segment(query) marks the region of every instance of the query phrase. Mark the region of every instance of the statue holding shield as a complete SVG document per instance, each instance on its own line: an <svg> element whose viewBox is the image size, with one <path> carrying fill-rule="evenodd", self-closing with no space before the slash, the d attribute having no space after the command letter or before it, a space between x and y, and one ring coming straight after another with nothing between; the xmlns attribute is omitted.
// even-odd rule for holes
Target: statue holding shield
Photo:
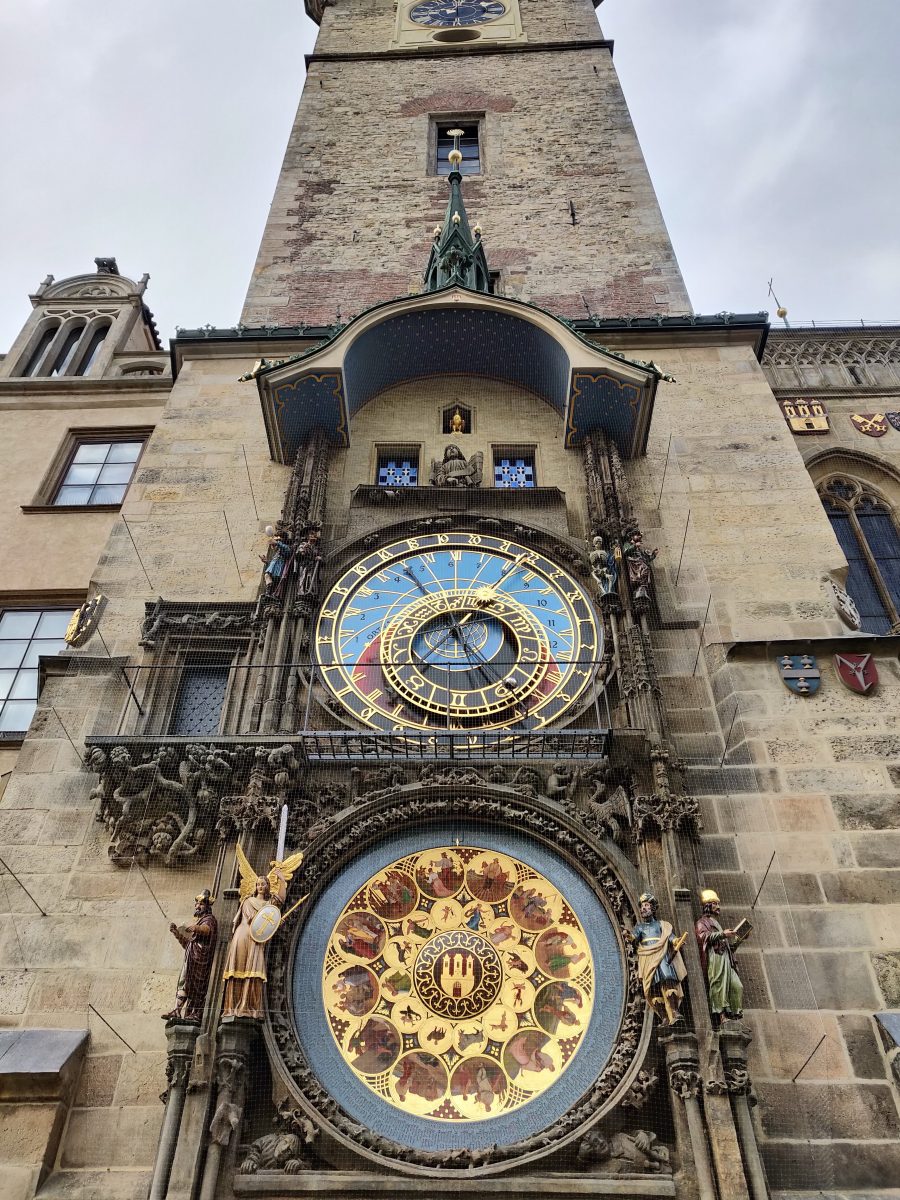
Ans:
<svg viewBox="0 0 900 1200"><path fill-rule="evenodd" d="M232 935L223 972L225 986L222 1019L229 1020L238 1017L262 1019L264 987L266 982L265 945L280 924L282 907L285 901L288 883L303 861L303 852L299 852L280 862L273 862L268 875L257 876L238 843L236 852L240 874L240 897L232 928Z"/></svg>

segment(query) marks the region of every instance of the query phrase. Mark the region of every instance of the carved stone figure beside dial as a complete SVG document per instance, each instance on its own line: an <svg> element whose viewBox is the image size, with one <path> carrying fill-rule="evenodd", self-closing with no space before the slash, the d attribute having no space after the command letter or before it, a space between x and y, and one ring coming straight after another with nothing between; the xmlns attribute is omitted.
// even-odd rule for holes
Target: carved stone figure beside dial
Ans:
<svg viewBox="0 0 900 1200"><path fill-rule="evenodd" d="M629 580L631 584L634 601L648 602L650 598L651 577L651 565L658 553L657 549L649 550L643 546L643 539L640 531L634 531L629 539L623 544L623 553L627 564Z"/></svg>
<svg viewBox="0 0 900 1200"><path fill-rule="evenodd" d="M442 461L432 460L430 480L432 486L441 487L481 487L483 475L483 452L479 451L475 453L467 460L458 446L451 444L446 447Z"/></svg>
<svg viewBox="0 0 900 1200"><path fill-rule="evenodd" d="M643 893L639 900L641 921L634 926L629 935L637 947L638 967L646 1002L660 1021L667 1025L673 1025L683 1020L680 1010L683 999L682 984L688 974L680 953L687 934L676 938L671 922L659 920L657 899L650 893Z"/></svg>
<svg viewBox="0 0 900 1200"><path fill-rule="evenodd" d="M701 891L702 916L695 922L695 931L700 953L701 964L707 979L708 995L713 1018L717 1021L723 1016L729 1019L739 1019L742 1015L743 985L736 968L735 950L752 931L750 923L743 919L735 929L724 929L719 921L720 903L718 895L711 888Z"/></svg>
<svg viewBox="0 0 900 1200"><path fill-rule="evenodd" d="M321 610L314 641L323 679L337 700L360 722L394 733L408 728L501 729L513 735L547 725L575 702L593 676L602 651L602 630L580 585L552 561L525 546L497 536L456 531L413 536L369 553L337 581Z"/></svg>
<svg viewBox="0 0 900 1200"><path fill-rule="evenodd" d="M612 550L607 550L602 537L595 535L592 539L593 548L589 555L589 561L591 574L597 583L602 601L611 607L618 602L617 586L618 576L618 565L615 554Z"/></svg>

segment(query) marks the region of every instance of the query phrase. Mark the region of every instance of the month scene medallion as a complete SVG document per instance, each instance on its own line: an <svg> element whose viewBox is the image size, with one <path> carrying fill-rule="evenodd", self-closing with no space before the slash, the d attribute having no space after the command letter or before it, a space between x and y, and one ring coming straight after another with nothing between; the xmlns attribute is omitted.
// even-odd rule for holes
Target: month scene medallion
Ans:
<svg viewBox="0 0 900 1200"><path fill-rule="evenodd" d="M483 1121L518 1109L542 1094L562 1076L579 1051L591 1017L595 986L594 960L582 923L560 890L548 878L516 857L478 846L438 845L393 861L368 879L341 911L329 938L322 977L322 997L334 1045L359 1081L387 1103L415 1116L439 1122Z"/></svg>

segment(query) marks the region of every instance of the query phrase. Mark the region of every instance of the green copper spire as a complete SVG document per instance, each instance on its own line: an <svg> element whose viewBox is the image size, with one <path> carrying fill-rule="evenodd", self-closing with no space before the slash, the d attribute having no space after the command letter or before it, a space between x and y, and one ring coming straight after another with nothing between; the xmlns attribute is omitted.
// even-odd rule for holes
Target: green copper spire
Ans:
<svg viewBox="0 0 900 1200"><path fill-rule="evenodd" d="M447 132L454 137L454 147L449 156L451 170L448 178L450 193L443 225L434 229L434 240L425 274L425 291L433 291L455 283L477 291L489 292L489 271L478 225L472 230L469 224L461 190L462 176L458 168L462 158L459 148L459 138L462 134L462 130L452 129Z"/></svg>

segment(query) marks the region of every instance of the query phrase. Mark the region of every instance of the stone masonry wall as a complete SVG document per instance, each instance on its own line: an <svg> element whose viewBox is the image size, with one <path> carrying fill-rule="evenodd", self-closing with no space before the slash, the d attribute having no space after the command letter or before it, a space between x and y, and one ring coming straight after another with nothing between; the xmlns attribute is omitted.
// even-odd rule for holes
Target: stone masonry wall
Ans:
<svg viewBox="0 0 900 1200"><path fill-rule="evenodd" d="M332 322L339 308L343 320L378 302L420 290L434 223L442 218L447 198L446 180L433 174L429 125L432 117L483 116L483 173L465 178L465 199L470 218L482 224L490 268L501 271L501 291L568 316L689 312L690 304L607 48L488 55L404 56L360 61L312 60L242 315L245 325ZM354 12L353 26L368 52L385 47L386 6ZM523 10L530 42L543 42L549 29L559 30L562 10L574 17L582 5ZM328 9L318 46L345 50L346 25L329 26L350 8Z"/></svg>

